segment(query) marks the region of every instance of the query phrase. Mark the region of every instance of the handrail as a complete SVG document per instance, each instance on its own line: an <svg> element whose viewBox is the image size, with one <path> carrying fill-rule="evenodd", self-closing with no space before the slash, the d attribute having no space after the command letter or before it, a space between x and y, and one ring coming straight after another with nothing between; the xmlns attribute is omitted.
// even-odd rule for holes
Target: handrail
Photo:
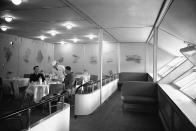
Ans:
<svg viewBox="0 0 196 131"><path fill-rule="evenodd" d="M99 80L95 82L90 81L80 85L80 86L76 89L75 94L77 94L80 88L84 87L82 86L91 85L97 83L99 83L101 81Z"/></svg>
<svg viewBox="0 0 196 131"><path fill-rule="evenodd" d="M38 103L32 105L28 107L25 107L21 109L19 109L11 113L8 113L0 117L0 121L7 118L11 117L17 114L19 114L23 112L28 111L28 110L40 105L44 104L51 101L56 100L56 99L64 96L65 94L65 92L63 92L59 95L56 95L51 98L50 98L43 100L42 100ZM81 85L76 89L75 94L77 94L77 93L81 87L85 86L89 84L91 85L97 83L101 82L100 81L100 80L93 82L92 81L88 82L87 82ZM107 78L103 78L105 79L101 79L104 80L109 79ZM114 74L113 76L117 75L118 74ZM111 78L110 76L109 78Z"/></svg>
<svg viewBox="0 0 196 131"><path fill-rule="evenodd" d="M84 86L88 85L92 85L96 83L99 83L101 81L99 80L95 81L96 82L91 81L87 82L81 85L76 89L75 94L77 94L80 88L82 88ZM116 74L112 74L114 75L110 76L107 78L102 79L102 81L112 78L118 75L118 73Z"/></svg>
<svg viewBox="0 0 196 131"><path fill-rule="evenodd" d="M11 113L8 113L1 117L0 116L0 121L4 119L8 118L17 114L19 114L33 108L42 104L44 104L48 102L52 101L56 99L64 96L66 94L64 93L63 93L59 95L55 95L54 97L46 99L47 100L42 100L38 103L32 105L32 106L21 108L23 109L18 109L18 110Z"/></svg>

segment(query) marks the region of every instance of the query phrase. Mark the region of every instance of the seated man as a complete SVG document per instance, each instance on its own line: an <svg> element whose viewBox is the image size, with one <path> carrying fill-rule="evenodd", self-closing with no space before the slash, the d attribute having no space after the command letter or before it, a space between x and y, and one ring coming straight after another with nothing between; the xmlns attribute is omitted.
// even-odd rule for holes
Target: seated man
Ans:
<svg viewBox="0 0 196 131"><path fill-rule="evenodd" d="M68 75L66 75L64 80L65 88L64 90L68 91L70 95L71 93L72 95L74 88L73 89L75 82L75 78L73 72L71 72L71 67L70 66L66 66L65 69L65 73Z"/></svg>
<svg viewBox="0 0 196 131"><path fill-rule="evenodd" d="M30 75L30 82L38 82L41 77L42 81L42 83L45 79L45 78L43 74L41 73L40 72L39 66L35 66L33 67L34 73Z"/></svg>

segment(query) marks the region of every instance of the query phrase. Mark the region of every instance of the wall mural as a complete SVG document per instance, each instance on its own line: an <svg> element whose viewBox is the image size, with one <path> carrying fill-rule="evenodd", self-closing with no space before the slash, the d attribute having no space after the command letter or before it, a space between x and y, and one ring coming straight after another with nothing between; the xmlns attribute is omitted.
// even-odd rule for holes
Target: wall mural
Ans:
<svg viewBox="0 0 196 131"><path fill-rule="evenodd" d="M41 63L43 61L43 57L44 58L41 50L39 50L37 54L37 55L36 59L38 63Z"/></svg>
<svg viewBox="0 0 196 131"><path fill-rule="evenodd" d="M60 57L57 61L60 63L63 63L64 59L62 56L61 59Z"/></svg>
<svg viewBox="0 0 196 131"><path fill-rule="evenodd" d="M80 58L80 57L74 54L72 55L74 58L73 63L78 63L78 61Z"/></svg>
<svg viewBox="0 0 196 131"><path fill-rule="evenodd" d="M51 56L48 56L48 63L51 63Z"/></svg>
<svg viewBox="0 0 196 131"><path fill-rule="evenodd" d="M108 63L112 63L113 61L113 59L111 58L109 58L105 61Z"/></svg>
<svg viewBox="0 0 196 131"><path fill-rule="evenodd" d="M137 55L126 55L125 58L126 56L126 61L129 62L134 62L139 64L140 62L141 64L141 56Z"/></svg>
<svg viewBox="0 0 196 131"><path fill-rule="evenodd" d="M23 59L25 63L29 63L30 56L31 54L31 50L28 48L27 48L23 57Z"/></svg>
<svg viewBox="0 0 196 131"><path fill-rule="evenodd" d="M9 62L13 54L10 49L11 48L5 47L3 48L4 54L4 56L7 62Z"/></svg>
<svg viewBox="0 0 196 131"><path fill-rule="evenodd" d="M90 58L90 64L97 64L97 57L93 56L91 57Z"/></svg>

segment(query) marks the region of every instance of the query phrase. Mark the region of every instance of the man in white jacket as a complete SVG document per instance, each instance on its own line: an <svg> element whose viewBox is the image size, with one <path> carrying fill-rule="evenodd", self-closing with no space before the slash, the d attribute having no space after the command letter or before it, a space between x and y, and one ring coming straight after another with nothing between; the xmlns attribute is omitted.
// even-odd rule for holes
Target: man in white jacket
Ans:
<svg viewBox="0 0 196 131"><path fill-rule="evenodd" d="M53 73L57 78L58 79L62 82L63 82L66 74L65 71L65 67L64 66L59 64L57 61L53 61L52 63L53 69Z"/></svg>

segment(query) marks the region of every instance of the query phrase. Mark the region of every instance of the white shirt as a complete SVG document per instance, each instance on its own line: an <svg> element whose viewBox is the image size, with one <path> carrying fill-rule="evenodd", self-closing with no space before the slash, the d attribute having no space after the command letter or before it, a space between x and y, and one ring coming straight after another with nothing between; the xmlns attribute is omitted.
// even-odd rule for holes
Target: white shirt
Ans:
<svg viewBox="0 0 196 131"><path fill-rule="evenodd" d="M63 81L65 77L65 67L62 65L57 65L57 69L54 69L53 67L53 74L55 74L56 75L58 79Z"/></svg>

